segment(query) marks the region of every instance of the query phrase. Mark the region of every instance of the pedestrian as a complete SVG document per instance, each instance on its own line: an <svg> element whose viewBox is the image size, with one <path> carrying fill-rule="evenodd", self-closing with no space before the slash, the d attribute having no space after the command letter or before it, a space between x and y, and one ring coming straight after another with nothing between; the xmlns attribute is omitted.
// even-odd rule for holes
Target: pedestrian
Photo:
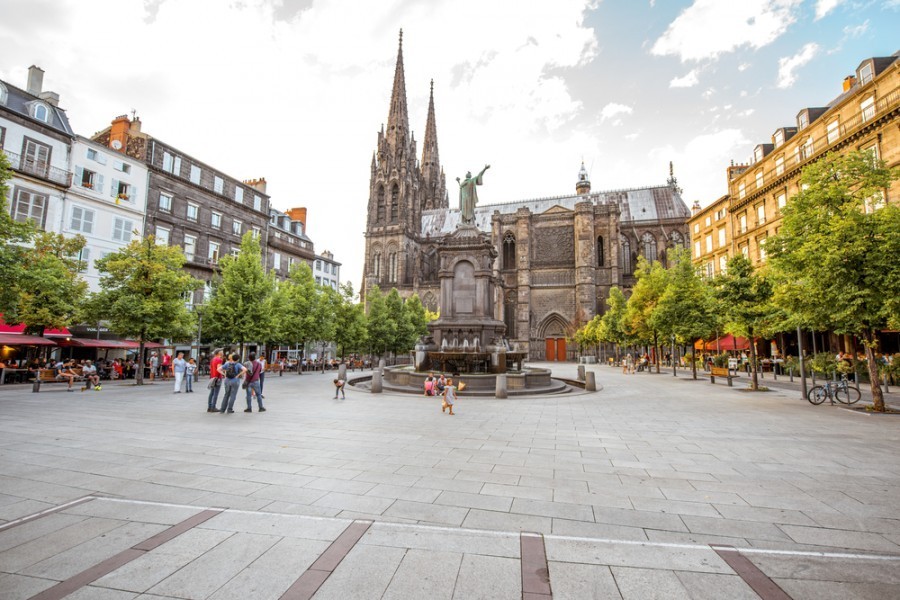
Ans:
<svg viewBox="0 0 900 600"><path fill-rule="evenodd" d="M90 360L86 360L82 368L82 375L85 380L85 385L80 388L82 392L91 387L96 391L101 391L100 379L96 367L92 364Z"/></svg>
<svg viewBox="0 0 900 600"><path fill-rule="evenodd" d="M434 396L434 379L433 374L429 373L427 377L424 382L424 392L425 396Z"/></svg>
<svg viewBox="0 0 900 600"><path fill-rule="evenodd" d="M259 377L259 398L264 399L263 391L264 385L264 381L268 364L264 356L261 356L257 359L261 366L261 369Z"/></svg>
<svg viewBox="0 0 900 600"><path fill-rule="evenodd" d="M223 380L223 375L218 371L223 363L223 349L216 349L210 364L210 380L208 385L209 391L207 412L218 412L217 407L218 396L222 386Z"/></svg>
<svg viewBox="0 0 900 600"><path fill-rule="evenodd" d="M335 394L334 399L338 399L338 392L341 396L341 399L345 399L344 389L345 385L345 380L338 378L333 380L335 388Z"/></svg>
<svg viewBox="0 0 900 600"><path fill-rule="evenodd" d="M263 407L260 379L263 369L262 363L256 359L256 354L253 352L249 352L248 360L243 366L246 373L242 387L246 390L246 397L247 407L244 412L252 412L252 394L256 394L258 409L259 413L267 410Z"/></svg>
<svg viewBox="0 0 900 600"><path fill-rule="evenodd" d="M457 396L456 393L456 388L452 378L448 378L444 387L442 407L442 412L446 412L447 408L449 408L449 414L454 416L453 407Z"/></svg>
<svg viewBox="0 0 900 600"><path fill-rule="evenodd" d="M167 381L168 379L169 372L171 368L171 363L172 359L168 352L169 351L165 351L162 357L161 366L161 372L163 381Z"/></svg>
<svg viewBox="0 0 900 600"><path fill-rule="evenodd" d="M443 373L441 373L436 380L435 386L438 394L443 395L444 391L447 381Z"/></svg>
<svg viewBox="0 0 900 600"><path fill-rule="evenodd" d="M159 359L158 355L154 350L151 354L149 364L150 362L150 380L154 381L158 373L159 367Z"/></svg>
<svg viewBox="0 0 900 600"><path fill-rule="evenodd" d="M185 387L186 385L185 393L193 393L192 385L197 367L196 362L194 358L190 358L185 367Z"/></svg>
<svg viewBox="0 0 900 600"><path fill-rule="evenodd" d="M183 358L184 352L178 352L176 357L173 362L172 366L174 377L174 393L181 393L182 382L183 382L186 371L187 362Z"/></svg>
<svg viewBox="0 0 900 600"><path fill-rule="evenodd" d="M240 379L248 370L239 362L238 354L231 354L226 362L219 366L218 371L224 379L224 386L225 394L219 413L234 413L233 406L236 399L237 391L241 384Z"/></svg>
<svg viewBox="0 0 900 600"><path fill-rule="evenodd" d="M626 364L626 371L630 374L634 374L635 370L634 358L631 353L628 353L625 358Z"/></svg>

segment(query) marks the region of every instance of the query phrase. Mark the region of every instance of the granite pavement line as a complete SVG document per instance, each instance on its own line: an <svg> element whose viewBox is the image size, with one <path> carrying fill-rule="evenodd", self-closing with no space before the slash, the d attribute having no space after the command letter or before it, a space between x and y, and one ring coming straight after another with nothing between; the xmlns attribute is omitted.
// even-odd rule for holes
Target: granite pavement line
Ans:
<svg viewBox="0 0 900 600"><path fill-rule="evenodd" d="M97 497L92 495L88 495L52 508L37 512L0 525L0 531L4 531L13 527L24 524L54 513L59 512L96 499Z"/></svg>
<svg viewBox="0 0 900 600"><path fill-rule="evenodd" d="M32 597L30 600L59 600L86 586L100 578L133 561L154 549L215 516L221 513L221 509L209 509L195 515L101 562L63 581Z"/></svg>
<svg viewBox="0 0 900 600"><path fill-rule="evenodd" d="M552 592L550 584L549 569L542 535L538 533L522 532L520 536L522 584L522 600L552 600Z"/></svg>
<svg viewBox="0 0 900 600"><path fill-rule="evenodd" d="M280 598L280 600L309 600L318 590L371 526L374 521L355 520L343 531L319 557L291 586Z"/></svg>
<svg viewBox="0 0 900 600"><path fill-rule="evenodd" d="M790 596L786 593L754 564L732 546L710 544L711 548L724 560L745 583L754 590L762 600L792 600Z"/></svg>

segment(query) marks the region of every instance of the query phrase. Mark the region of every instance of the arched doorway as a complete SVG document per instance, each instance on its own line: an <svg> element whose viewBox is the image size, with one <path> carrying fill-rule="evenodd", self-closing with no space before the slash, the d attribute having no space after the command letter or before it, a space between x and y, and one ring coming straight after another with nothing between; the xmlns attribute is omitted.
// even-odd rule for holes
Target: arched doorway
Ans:
<svg viewBox="0 0 900 600"><path fill-rule="evenodd" d="M544 340L544 360L549 361L567 361L567 354L566 331L569 323L559 314L554 313L546 318L539 331Z"/></svg>

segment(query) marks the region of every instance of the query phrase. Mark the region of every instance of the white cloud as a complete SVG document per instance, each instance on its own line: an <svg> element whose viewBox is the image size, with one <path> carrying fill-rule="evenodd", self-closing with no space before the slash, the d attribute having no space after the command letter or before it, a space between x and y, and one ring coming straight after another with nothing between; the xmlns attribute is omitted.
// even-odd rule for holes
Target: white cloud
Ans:
<svg viewBox="0 0 900 600"><path fill-rule="evenodd" d="M817 0L815 8L815 20L818 21L834 10L838 6L845 0Z"/></svg>
<svg viewBox="0 0 900 600"><path fill-rule="evenodd" d="M750 143L741 130L732 128L718 131L714 133L699 135L689 140L682 149L669 145L650 150L648 167L651 171L673 161L676 176L680 185L684 190L684 197L689 206L695 198L705 205L727 192L726 169L731 160L748 152Z"/></svg>
<svg viewBox="0 0 900 600"><path fill-rule="evenodd" d="M683 76L674 78L670 81L669 86L671 88L687 88L695 86L699 83L698 73L698 69L693 69Z"/></svg>
<svg viewBox="0 0 900 600"><path fill-rule="evenodd" d="M784 89L791 87L796 80L795 71L809 62L815 57L819 50L819 46L815 43L808 43L802 47L798 53L789 57L784 57L779 59L779 65L777 87Z"/></svg>
<svg viewBox="0 0 900 600"><path fill-rule="evenodd" d="M755 113L755 109L751 108L739 112L736 114L740 117L744 117L745 118L750 116Z"/></svg>
<svg viewBox="0 0 900 600"><path fill-rule="evenodd" d="M737 68L739 72L742 72L750 68L751 64L749 63L741 63Z"/></svg>
<svg viewBox="0 0 900 600"><path fill-rule="evenodd" d="M758 49L772 42L784 33L796 19L796 10L802 0L743 0L739 2L724 2L720 0L696 0L693 4L682 12L669 26L662 36L655 42L651 50L654 55L677 55L683 61L715 60L722 54L731 52L742 46Z"/></svg>
<svg viewBox="0 0 900 600"><path fill-rule="evenodd" d="M603 107L600 112L601 116L600 122L611 121L614 126L621 124L620 115L629 115L633 113L633 108L629 106L620 103L610 102Z"/></svg>
<svg viewBox="0 0 900 600"><path fill-rule="evenodd" d="M850 39L858 37L865 33L868 29L870 22L868 19L866 21L858 25L854 26L844 26L843 31L845 39Z"/></svg>

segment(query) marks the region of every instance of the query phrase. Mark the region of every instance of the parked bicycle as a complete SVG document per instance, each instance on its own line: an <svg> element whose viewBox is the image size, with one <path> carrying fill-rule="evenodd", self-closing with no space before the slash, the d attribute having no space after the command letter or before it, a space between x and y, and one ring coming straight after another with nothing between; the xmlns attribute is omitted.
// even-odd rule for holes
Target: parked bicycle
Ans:
<svg viewBox="0 0 900 600"><path fill-rule="evenodd" d="M844 374L839 382L828 381L823 385L818 385L809 390L807 397L808 401L815 405L820 405L826 400L830 400L832 405L836 399L841 404L851 405L859 401L861 396L858 388L851 385Z"/></svg>

